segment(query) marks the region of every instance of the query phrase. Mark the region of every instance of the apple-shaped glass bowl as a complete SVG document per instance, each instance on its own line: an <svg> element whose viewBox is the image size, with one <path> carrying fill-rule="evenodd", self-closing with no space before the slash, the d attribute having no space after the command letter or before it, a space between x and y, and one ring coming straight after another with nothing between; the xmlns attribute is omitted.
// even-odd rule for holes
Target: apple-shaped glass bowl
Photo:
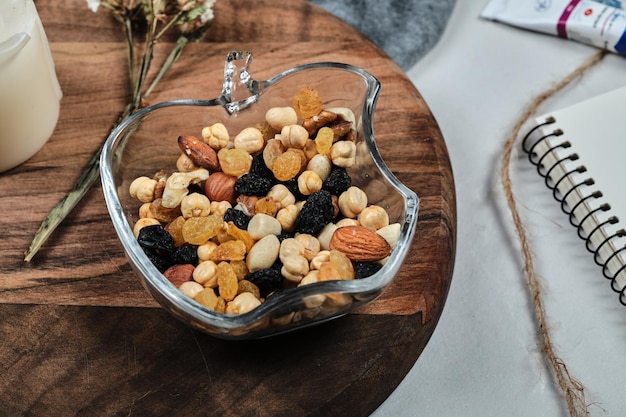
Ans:
<svg viewBox="0 0 626 417"><path fill-rule="evenodd" d="M386 166L377 148L373 130L373 116L381 84L376 78L362 69L342 63L324 62L301 65L282 72L264 81L255 80L248 71L253 56L248 52L233 51L228 54L225 64L223 89L219 98L207 100L185 99L162 102L143 108L124 121L113 131L104 144L100 164L101 179L106 203L114 227L130 264L145 288L160 305L176 317L194 328L223 339L246 339L264 337L302 328L342 316L374 300L394 280L408 252L414 236L418 214L419 200L416 194L401 183ZM139 207L143 204L129 194L129 186L137 177L150 176L159 171L174 172L181 152L177 139L181 135L199 135L203 128L218 123L225 125L232 136L243 129L263 122L267 111L274 107L291 106L294 95L303 87L309 87L318 92L324 108L347 108L353 113L356 150L355 164L347 170L354 186L364 191L370 204L385 208L391 224L397 224L397 231L390 255L381 262L382 267L372 275L359 279L322 281L299 286L290 285L266 297L256 308L242 314L227 314L210 309L179 290L153 263L139 243L132 228L139 219Z"/></svg>

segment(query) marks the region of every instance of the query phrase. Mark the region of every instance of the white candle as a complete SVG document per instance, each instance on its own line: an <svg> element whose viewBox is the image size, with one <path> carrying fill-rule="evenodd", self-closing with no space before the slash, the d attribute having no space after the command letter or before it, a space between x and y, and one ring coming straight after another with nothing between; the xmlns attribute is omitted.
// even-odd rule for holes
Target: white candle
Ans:
<svg viewBox="0 0 626 417"><path fill-rule="evenodd" d="M56 75L52 58L44 30L32 0L0 0L0 172L4 172L26 161L41 149L52 134L57 123L62 94Z"/></svg>

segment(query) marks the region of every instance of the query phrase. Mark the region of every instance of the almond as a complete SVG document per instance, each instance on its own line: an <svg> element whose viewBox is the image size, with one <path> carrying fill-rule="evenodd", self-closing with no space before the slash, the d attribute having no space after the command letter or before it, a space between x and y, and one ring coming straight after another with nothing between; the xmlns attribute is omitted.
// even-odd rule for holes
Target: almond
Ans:
<svg viewBox="0 0 626 417"><path fill-rule="evenodd" d="M182 152L190 158L191 160L197 167L204 168L210 171L220 171L220 167L216 151L203 141L193 136L185 135L187 136L179 136L178 141L179 146Z"/></svg>
<svg viewBox="0 0 626 417"><path fill-rule="evenodd" d="M234 205L236 199L237 193L235 190L236 177L220 172L211 173L205 184L205 193L210 201L226 201Z"/></svg>
<svg viewBox="0 0 626 417"><path fill-rule="evenodd" d="M195 268L193 264L177 264L172 266L163 272L163 274L174 286L179 287L182 283L193 280L193 272Z"/></svg>
<svg viewBox="0 0 626 417"><path fill-rule="evenodd" d="M344 226L337 229L333 234L330 241L330 249L338 250L346 255L351 261L364 262L371 262L380 260L390 255L392 248L386 240L375 232L363 226Z"/></svg>

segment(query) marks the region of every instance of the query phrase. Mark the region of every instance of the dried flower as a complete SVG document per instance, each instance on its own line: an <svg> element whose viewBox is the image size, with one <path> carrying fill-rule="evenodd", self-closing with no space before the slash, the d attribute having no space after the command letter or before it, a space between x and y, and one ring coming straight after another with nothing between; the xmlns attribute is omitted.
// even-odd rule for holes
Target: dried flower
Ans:
<svg viewBox="0 0 626 417"><path fill-rule="evenodd" d="M215 0L86 0L87 8L96 13L100 7L108 9L116 20L120 22L125 34L128 52L128 64L130 88L130 100L111 130L141 107L149 95L169 69L180 56L188 41L199 41L212 23ZM69 214L90 188L98 177L101 146L93 156L70 192L57 204L43 221L25 255L25 261L30 261L56 228ZM146 83L153 57L155 44L174 28L178 31L179 36L166 59L150 84L146 88ZM134 30L136 26L146 27L141 57L136 60ZM133 25L137 21L143 21L146 25Z"/></svg>

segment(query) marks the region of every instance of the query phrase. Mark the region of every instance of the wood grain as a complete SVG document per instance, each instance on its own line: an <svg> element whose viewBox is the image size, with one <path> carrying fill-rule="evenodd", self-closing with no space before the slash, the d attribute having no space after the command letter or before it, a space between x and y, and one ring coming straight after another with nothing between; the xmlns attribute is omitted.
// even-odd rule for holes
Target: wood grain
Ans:
<svg viewBox="0 0 626 417"><path fill-rule="evenodd" d="M132 273L112 228L98 183L87 195L31 263L23 263L23 254L44 216L70 188L126 103L125 45L116 23L103 12L93 14L73 0L35 1L49 39L64 96L56 132L43 149L23 165L0 176L0 223L5 234L0 244L0 372L0 416L29 415L153 415L300 416L367 416L387 397L413 365L432 334L444 306L454 264L456 227L454 182L445 142L426 102L400 69L379 49L351 27L303 0L245 2L217 0L216 19L204 42L191 45L150 99L151 103L181 97L214 98L221 89L223 60L229 50L247 49L254 52L252 71L259 80L296 65L319 61L339 61L363 67L378 78L383 86L375 115L375 132L382 156L396 176L420 196L420 211L416 237L408 258L395 282L372 304L339 320L289 335L241 343L220 341L186 327L157 307Z"/></svg>

